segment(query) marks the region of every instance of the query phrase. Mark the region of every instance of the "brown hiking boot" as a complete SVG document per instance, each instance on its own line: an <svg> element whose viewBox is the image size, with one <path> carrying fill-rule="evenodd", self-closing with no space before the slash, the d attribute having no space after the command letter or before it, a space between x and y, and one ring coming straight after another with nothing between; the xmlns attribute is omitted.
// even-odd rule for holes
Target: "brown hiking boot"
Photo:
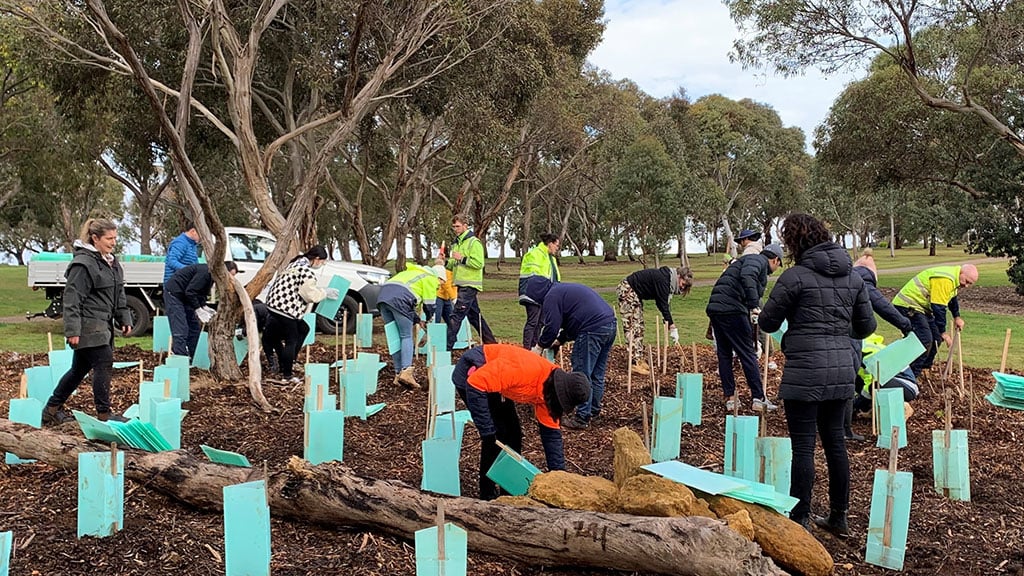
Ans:
<svg viewBox="0 0 1024 576"><path fill-rule="evenodd" d="M638 363L633 363L632 368L633 373L643 376L650 375L650 368L646 361L642 360Z"/></svg>
<svg viewBox="0 0 1024 576"><path fill-rule="evenodd" d="M74 420L74 417L70 415L60 407L54 406L45 406L42 413L42 417L41 421L43 426L52 425L60 425Z"/></svg>
<svg viewBox="0 0 1024 576"><path fill-rule="evenodd" d="M400 372L397 377L398 382L412 389L417 390L421 388L419 384L415 379L413 371L413 367L409 366Z"/></svg>
<svg viewBox="0 0 1024 576"><path fill-rule="evenodd" d="M112 412L97 412L97 419L104 422L110 421L121 422L128 422L128 419L122 415Z"/></svg>
<svg viewBox="0 0 1024 576"><path fill-rule="evenodd" d="M904 411L905 421L909 420L914 413L914 409L909 402L904 402Z"/></svg>

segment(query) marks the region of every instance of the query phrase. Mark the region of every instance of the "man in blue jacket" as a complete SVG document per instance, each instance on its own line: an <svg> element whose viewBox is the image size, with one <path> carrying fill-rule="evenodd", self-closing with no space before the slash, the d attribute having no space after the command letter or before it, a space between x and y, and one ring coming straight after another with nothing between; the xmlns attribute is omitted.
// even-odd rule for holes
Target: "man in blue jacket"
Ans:
<svg viewBox="0 0 1024 576"><path fill-rule="evenodd" d="M757 410L775 410L776 406L768 400L763 389L754 346L753 327L760 309L760 302L767 284L767 277L781 265L782 249L779 244L769 244L761 253L743 256L731 262L714 285L706 311L710 319L716 343L719 374L726 402L726 410L734 410L736 400L735 390L736 386L732 365L734 351L739 359L752 394L752 409Z"/></svg>
<svg viewBox="0 0 1024 576"><path fill-rule="evenodd" d="M581 373L587 376L591 385L590 401L580 405L574 413L563 418L561 425L566 428L585 429L592 418L599 416L604 390L608 358L616 337L617 323L613 309L596 291L585 285L574 283L553 283L545 277L533 276L526 283L525 294L532 300L541 304L541 323L543 327L535 351L539 353L543 349L556 349L566 342L575 341L571 355L573 373Z"/></svg>
<svg viewBox="0 0 1024 576"><path fill-rule="evenodd" d="M189 222L185 225L185 231L180 234L172 240L168 247L165 259L165 267L163 280L165 284L174 273L183 268L198 263L198 233L193 223Z"/></svg>
<svg viewBox="0 0 1024 576"><path fill-rule="evenodd" d="M177 271L164 285L163 301L172 337L172 354L186 356L194 359L201 330L201 321L208 322L212 314L212 309L206 307L213 283L212 277L207 264L193 264ZM228 261L223 264L230 275L234 276L237 272L237 265L232 261ZM204 318L200 318L198 311L203 310Z"/></svg>

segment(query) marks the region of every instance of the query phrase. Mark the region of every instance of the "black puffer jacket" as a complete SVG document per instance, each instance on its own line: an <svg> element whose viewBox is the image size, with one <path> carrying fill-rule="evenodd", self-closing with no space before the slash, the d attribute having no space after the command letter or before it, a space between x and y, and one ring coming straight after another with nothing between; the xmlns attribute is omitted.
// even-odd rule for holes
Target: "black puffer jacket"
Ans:
<svg viewBox="0 0 1024 576"><path fill-rule="evenodd" d="M877 288L876 277L872 270L863 266L857 266L853 268L853 272L858 273L861 277L867 288L871 305L874 311L884 320L900 330L905 335L909 333L913 328L909 319L898 312L892 304Z"/></svg>
<svg viewBox="0 0 1024 576"><path fill-rule="evenodd" d="M876 322L865 285L859 274L851 274L852 263L846 251L838 244L827 242L808 249L796 264L781 275L759 317L760 328L766 332L776 332L787 319L788 328L782 339L782 348L786 361L780 392L781 399L812 402L851 398L854 393L854 382L858 360L851 346L850 338L863 339L875 330Z"/></svg>
<svg viewBox="0 0 1024 576"><path fill-rule="evenodd" d="M76 242L73 259L65 273L67 281L65 286L63 314L65 338L79 337L77 348L82 349L112 345L113 326L131 326L131 318L125 295L123 273L119 263L114 257L109 265L93 246Z"/></svg>
<svg viewBox="0 0 1024 576"><path fill-rule="evenodd" d="M759 254L752 254L741 257L730 264L715 283L706 310L707 315L749 314L751 310L758 308L766 287L770 270L768 258Z"/></svg>

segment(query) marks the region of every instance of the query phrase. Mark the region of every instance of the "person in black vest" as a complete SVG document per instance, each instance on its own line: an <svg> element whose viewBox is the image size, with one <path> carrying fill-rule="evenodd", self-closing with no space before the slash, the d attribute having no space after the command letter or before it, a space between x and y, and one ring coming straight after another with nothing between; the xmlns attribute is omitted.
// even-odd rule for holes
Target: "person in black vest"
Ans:
<svg viewBox="0 0 1024 576"><path fill-rule="evenodd" d="M849 503L849 463L843 430L846 404L853 395L858 357L851 347L850 338L864 339L876 329L876 322L867 291L860 275L853 273L850 255L832 239L822 222L807 214L793 214L786 218L782 230L782 238L795 264L781 275L758 318L763 331L776 332L786 320L788 327L781 344L786 360L780 391L793 452L790 495L799 500L790 513L790 518L808 528L811 523L811 494L815 476L814 453L816 436L820 434L828 468L830 513L828 518L814 517L814 523L840 536L848 536L847 512Z"/></svg>
<svg viewBox="0 0 1024 576"><path fill-rule="evenodd" d="M165 313L168 318L172 339L172 352L176 355L187 355L193 360L201 331L201 324L209 321L214 310L207 308L207 300L214 282L207 264L192 264L178 270L165 282L163 296ZM232 261L228 261L223 265L232 277L237 273L237 265Z"/></svg>
<svg viewBox="0 0 1024 576"><path fill-rule="evenodd" d="M766 288L768 276L781 266L782 248L779 244L769 244L760 253L742 256L729 264L714 285L706 310L710 320L716 344L719 374L728 411L732 411L737 401L735 394L736 385L733 373L733 352L739 359L752 395L752 409L757 410L775 410L776 406L766 397L762 384L754 343L754 325L760 311L760 301Z"/></svg>

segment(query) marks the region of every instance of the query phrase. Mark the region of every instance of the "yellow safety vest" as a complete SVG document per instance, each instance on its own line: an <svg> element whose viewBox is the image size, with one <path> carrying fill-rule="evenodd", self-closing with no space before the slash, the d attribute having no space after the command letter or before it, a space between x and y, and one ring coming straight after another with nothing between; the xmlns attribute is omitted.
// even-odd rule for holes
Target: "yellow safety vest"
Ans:
<svg viewBox="0 0 1024 576"><path fill-rule="evenodd" d="M938 266L923 270L905 284L893 300L894 305L906 307L925 314L931 314L931 278L945 278L951 281L953 286L952 297L956 297L959 284L959 277L961 266ZM936 302L936 304L947 305L949 302Z"/></svg>

